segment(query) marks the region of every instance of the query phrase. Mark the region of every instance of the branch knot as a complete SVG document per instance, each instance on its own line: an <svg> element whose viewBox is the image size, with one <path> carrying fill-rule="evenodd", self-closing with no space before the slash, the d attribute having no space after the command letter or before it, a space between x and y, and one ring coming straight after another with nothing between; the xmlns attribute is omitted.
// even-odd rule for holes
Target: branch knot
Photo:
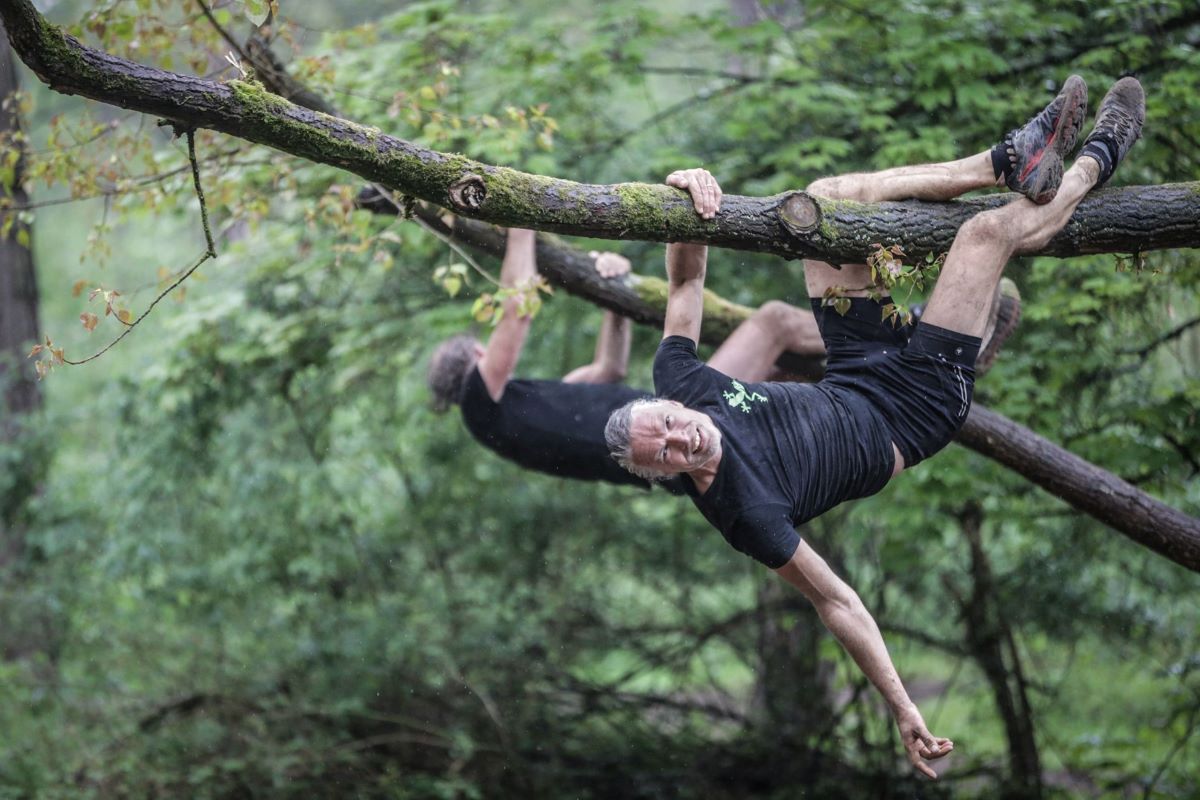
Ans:
<svg viewBox="0 0 1200 800"><path fill-rule="evenodd" d="M480 209L487 195L487 190L483 178L473 173L467 173L455 183L448 188L449 196L452 203L459 209L470 211L476 211Z"/></svg>
<svg viewBox="0 0 1200 800"><path fill-rule="evenodd" d="M821 213L818 206L811 196L803 192L794 192L787 197L780 206L779 213L782 220L793 233L806 234L816 229L821 219Z"/></svg>

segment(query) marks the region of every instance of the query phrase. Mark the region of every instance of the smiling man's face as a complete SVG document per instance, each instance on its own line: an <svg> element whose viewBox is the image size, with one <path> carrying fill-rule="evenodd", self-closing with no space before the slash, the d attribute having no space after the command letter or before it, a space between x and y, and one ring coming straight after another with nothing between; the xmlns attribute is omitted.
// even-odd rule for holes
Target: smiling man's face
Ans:
<svg viewBox="0 0 1200 800"><path fill-rule="evenodd" d="M701 467L720 454L721 434L708 415L688 408L675 401L662 400L635 406L632 411L630 430L630 452L633 463L640 467L666 473L690 472Z"/></svg>

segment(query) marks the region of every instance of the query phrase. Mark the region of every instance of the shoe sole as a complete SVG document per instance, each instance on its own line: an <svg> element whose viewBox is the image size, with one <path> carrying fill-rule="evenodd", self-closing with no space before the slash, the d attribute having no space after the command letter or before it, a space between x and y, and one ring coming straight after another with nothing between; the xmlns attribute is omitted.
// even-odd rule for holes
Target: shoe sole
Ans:
<svg viewBox="0 0 1200 800"><path fill-rule="evenodd" d="M1004 278L1000 286L1000 294L996 315L996 323L991 336L982 349L976 361L976 377L982 377L991 369L998 357L1001 348L1005 342L1015 331L1019 324L1022 314L1021 298L1016 286L1011 280Z"/></svg>
<svg viewBox="0 0 1200 800"><path fill-rule="evenodd" d="M1087 93L1086 85L1079 76L1071 75L1065 83L1063 89L1067 94L1053 131L1041 151L1036 154L1017 177L1018 183L1024 182L1037 169L1036 182L1024 194L1036 204L1049 203L1057 193L1064 169L1063 159L1073 150L1085 114Z"/></svg>

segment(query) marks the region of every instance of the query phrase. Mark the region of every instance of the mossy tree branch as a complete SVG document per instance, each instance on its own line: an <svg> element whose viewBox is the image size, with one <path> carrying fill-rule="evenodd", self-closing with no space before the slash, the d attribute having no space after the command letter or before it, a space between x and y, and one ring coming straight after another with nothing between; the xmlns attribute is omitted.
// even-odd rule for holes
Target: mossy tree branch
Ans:
<svg viewBox="0 0 1200 800"><path fill-rule="evenodd" d="M185 128L205 127L283 151L308 160L329 164L467 216L499 224L601 238L658 241L700 241L723 247L772 253L788 258L811 257L837 262L862 261L875 243L901 244L912 259L946 251L961 223L979 210L1008 202L1012 195L998 195L949 203L902 202L873 205L822 200L796 190L765 198L725 195L721 212L711 221L698 218L684 192L661 185L635 184L589 185L487 165L456 154L440 153L353 122L293 104L252 82L217 83L149 67L84 46L42 17L29 0L0 0L0 10L15 52L52 89L163 117ZM1200 246L1200 183L1097 191L1080 205L1070 224L1041 252L1060 256L1100 252L1142 252L1158 248Z"/></svg>

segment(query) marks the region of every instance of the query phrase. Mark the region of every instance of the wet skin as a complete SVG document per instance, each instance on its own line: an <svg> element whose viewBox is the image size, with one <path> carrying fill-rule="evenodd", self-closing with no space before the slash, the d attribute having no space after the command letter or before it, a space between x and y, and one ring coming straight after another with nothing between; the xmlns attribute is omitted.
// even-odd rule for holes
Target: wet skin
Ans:
<svg viewBox="0 0 1200 800"><path fill-rule="evenodd" d="M719 463L721 434L708 415L688 408L674 401L660 401L638 406L633 411L631 430L632 460L640 466L668 473L690 472L700 469L711 461Z"/></svg>

